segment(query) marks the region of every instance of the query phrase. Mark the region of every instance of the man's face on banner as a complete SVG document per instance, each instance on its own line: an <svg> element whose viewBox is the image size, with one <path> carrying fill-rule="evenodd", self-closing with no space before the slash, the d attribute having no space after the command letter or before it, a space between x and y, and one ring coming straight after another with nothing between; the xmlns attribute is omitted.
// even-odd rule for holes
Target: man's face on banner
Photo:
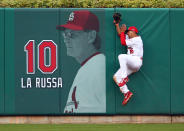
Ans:
<svg viewBox="0 0 184 131"><path fill-rule="evenodd" d="M64 42L66 46L67 50L67 55L69 56L76 57L80 57L84 52L87 47L88 49L88 32L82 31L78 31L67 29L65 29L62 34L64 39Z"/></svg>

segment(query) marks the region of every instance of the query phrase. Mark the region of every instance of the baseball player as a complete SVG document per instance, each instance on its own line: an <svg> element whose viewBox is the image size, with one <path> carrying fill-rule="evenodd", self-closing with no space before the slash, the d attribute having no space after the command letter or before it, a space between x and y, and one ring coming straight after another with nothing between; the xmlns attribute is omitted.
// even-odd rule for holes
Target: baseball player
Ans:
<svg viewBox="0 0 184 131"><path fill-rule="evenodd" d="M119 70L114 74L113 78L116 84L119 86L120 90L124 95L124 99L122 103L124 105L126 105L128 101L129 101L133 94L128 88L126 84L129 81L128 76L133 73L138 71L141 67L143 63L142 61L143 59L143 43L141 38L142 37L138 35L138 30L136 27L132 26L127 29L125 24L123 24L120 28L119 23L120 21L118 22L114 20L114 22L118 35L120 38L121 43L123 46L127 46L127 54L120 54L118 57L119 62L120 66ZM125 34L125 30L127 34L126 36Z"/></svg>
<svg viewBox="0 0 184 131"><path fill-rule="evenodd" d="M76 75L69 93L67 102L63 113L106 113L106 84L105 80L106 76L105 73L105 58L104 54L100 53L99 51L101 45L98 34L99 30L99 22L97 16L91 12L86 10L80 10L76 11L70 13L69 18L67 24L57 26L57 29L61 30L63 34L64 42L66 46L67 50L67 55L75 58L77 62L81 64L81 68L78 71Z"/></svg>

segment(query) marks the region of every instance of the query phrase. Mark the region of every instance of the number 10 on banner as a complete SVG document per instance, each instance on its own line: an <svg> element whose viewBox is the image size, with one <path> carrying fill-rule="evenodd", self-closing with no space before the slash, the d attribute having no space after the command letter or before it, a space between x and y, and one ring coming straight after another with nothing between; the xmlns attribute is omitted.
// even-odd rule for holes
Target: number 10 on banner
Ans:
<svg viewBox="0 0 184 131"><path fill-rule="evenodd" d="M37 52L38 58L37 56L38 64L38 68L42 73L46 74L50 74L54 72L57 68L57 45L51 40L43 40L37 47ZM26 66L27 74L34 74L35 72L35 41L30 39L24 47L24 51L26 52ZM50 51L49 52L49 64L46 64L46 50Z"/></svg>

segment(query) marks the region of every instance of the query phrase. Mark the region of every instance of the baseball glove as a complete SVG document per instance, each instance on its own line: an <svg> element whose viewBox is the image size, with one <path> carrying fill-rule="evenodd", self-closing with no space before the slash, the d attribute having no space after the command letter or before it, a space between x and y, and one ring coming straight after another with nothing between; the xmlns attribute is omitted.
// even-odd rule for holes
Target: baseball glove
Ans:
<svg viewBox="0 0 184 131"><path fill-rule="evenodd" d="M113 17L114 19L114 23L116 24L120 23L121 19L121 14L119 13L114 13Z"/></svg>

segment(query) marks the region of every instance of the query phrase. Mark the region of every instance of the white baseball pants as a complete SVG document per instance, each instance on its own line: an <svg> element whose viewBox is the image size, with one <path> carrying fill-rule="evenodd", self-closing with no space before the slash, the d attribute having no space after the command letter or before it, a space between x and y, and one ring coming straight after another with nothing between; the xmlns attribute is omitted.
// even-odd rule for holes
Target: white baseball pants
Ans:
<svg viewBox="0 0 184 131"><path fill-rule="evenodd" d="M118 57L119 62L120 66L119 70L114 74L114 79L117 85L119 85L120 82L125 78L131 74L138 71L142 65L142 58L138 57L139 56L135 56L124 54L120 54ZM127 85L125 84L124 86L120 87L121 92L123 93L127 93L129 91Z"/></svg>

